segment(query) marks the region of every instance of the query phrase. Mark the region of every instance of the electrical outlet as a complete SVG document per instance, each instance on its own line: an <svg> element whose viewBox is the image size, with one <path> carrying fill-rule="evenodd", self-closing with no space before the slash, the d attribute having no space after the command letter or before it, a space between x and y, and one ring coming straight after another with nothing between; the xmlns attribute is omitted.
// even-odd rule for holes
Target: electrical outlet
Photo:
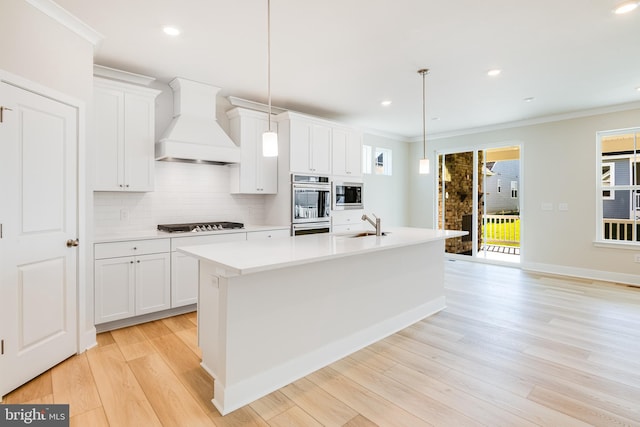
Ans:
<svg viewBox="0 0 640 427"><path fill-rule="evenodd" d="M635 254L634 257L634 262L639 263L640 263L640 254Z"/></svg>
<svg viewBox="0 0 640 427"><path fill-rule="evenodd" d="M128 221L129 217L129 213L128 209L121 209L120 212L120 220L123 221Z"/></svg>

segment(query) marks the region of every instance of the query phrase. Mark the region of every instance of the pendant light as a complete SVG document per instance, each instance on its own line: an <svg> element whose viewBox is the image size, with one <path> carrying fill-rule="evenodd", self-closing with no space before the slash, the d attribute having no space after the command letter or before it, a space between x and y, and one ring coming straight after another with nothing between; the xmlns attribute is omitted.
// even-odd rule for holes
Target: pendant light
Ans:
<svg viewBox="0 0 640 427"><path fill-rule="evenodd" d="M278 142L277 133L271 129L271 118L272 114L271 107L271 31L270 29L271 25L270 0L267 0L267 33L268 73L268 130L262 134L262 149L264 157L274 157L278 156Z"/></svg>
<svg viewBox="0 0 640 427"><path fill-rule="evenodd" d="M419 174L430 174L430 169L429 160L426 155L426 89L425 80L426 76L429 72L429 69L421 69L417 72L422 75L422 85L423 89L422 93L423 97L423 157L419 163Z"/></svg>

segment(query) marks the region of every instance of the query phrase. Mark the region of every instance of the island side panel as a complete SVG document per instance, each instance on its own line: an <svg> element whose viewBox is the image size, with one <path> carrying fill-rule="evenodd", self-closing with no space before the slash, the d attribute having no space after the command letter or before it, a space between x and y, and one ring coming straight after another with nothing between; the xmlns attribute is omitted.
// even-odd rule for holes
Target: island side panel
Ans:
<svg viewBox="0 0 640 427"><path fill-rule="evenodd" d="M210 325L202 325L203 365L210 367L216 380L213 402L223 414L232 411L366 346L444 308L444 240L396 248L253 274L219 279L218 314L204 314L215 307L202 300L200 307L203 323L209 318ZM202 280L209 281L216 270L214 265L201 262ZM210 339L217 343L204 343Z"/></svg>

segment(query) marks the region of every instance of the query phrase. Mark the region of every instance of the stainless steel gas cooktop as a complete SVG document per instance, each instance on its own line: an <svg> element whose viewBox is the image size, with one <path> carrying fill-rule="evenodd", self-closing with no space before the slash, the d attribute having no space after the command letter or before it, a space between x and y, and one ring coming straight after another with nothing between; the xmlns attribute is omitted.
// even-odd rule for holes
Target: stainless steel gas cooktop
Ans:
<svg viewBox="0 0 640 427"><path fill-rule="evenodd" d="M231 229L243 229L245 224L236 222L194 222L196 223L174 224L161 224L157 226L158 230L172 233L177 232L201 232L222 230Z"/></svg>

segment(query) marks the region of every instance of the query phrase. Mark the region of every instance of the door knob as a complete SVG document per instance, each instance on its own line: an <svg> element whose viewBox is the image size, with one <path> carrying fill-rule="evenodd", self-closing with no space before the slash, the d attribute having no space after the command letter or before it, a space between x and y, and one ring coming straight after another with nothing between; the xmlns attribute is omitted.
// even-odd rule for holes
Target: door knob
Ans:
<svg viewBox="0 0 640 427"><path fill-rule="evenodd" d="M68 241L67 239L66 246L69 247L77 247L79 244L79 240L77 239L71 240L73 239L69 239Z"/></svg>

